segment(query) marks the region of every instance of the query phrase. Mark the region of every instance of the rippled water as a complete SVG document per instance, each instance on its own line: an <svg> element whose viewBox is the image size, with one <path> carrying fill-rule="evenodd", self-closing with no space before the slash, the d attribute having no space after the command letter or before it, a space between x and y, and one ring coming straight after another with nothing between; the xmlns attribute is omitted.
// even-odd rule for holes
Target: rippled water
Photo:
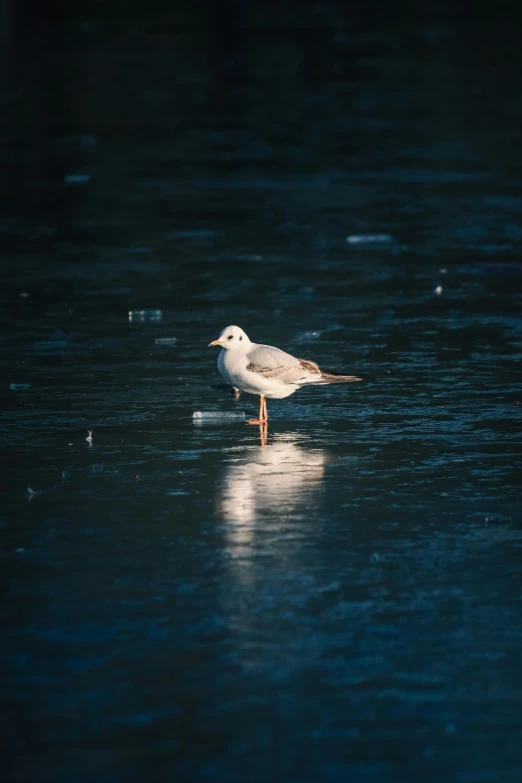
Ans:
<svg viewBox="0 0 522 783"><path fill-rule="evenodd" d="M153 95L149 75L136 85L137 100L149 104L149 115L132 115L132 138L110 125L133 96L118 92L113 106L103 91L103 75L117 83L120 64L106 41L111 20L101 12L86 23L97 33L76 56L99 93L86 107L71 95L80 126L55 137L51 169L24 180L30 204L5 218L0 322L2 427L3 571L8 581L4 612L5 722L14 779L39 781L200 780L238 781L518 782L522 776L520 725L522 630L520 480L522 293L520 237L519 55L507 46L494 52L499 88L469 38L450 18L394 28L394 35L343 28L338 17L320 22L338 47L314 79L288 38L274 54L274 32L249 45L246 73L211 76L186 48L173 56L188 64L178 119L164 76ZM235 422L193 423L194 410L256 413L257 399L244 395L234 401L217 373L215 351L206 347L228 323L239 323L252 339L363 377L362 384L304 389L283 401L270 401L267 443L258 428ZM146 44L137 31L124 33L118 56L138 73L142 46L153 75L179 32L159 33L163 20L154 20ZM159 118L168 104L172 128L158 133ZM213 84L225 104L214 107L205 84ZM63 181L63 175L89 175L89 181ZM186 27L189 40L196 44L200 28Z"/></svg>

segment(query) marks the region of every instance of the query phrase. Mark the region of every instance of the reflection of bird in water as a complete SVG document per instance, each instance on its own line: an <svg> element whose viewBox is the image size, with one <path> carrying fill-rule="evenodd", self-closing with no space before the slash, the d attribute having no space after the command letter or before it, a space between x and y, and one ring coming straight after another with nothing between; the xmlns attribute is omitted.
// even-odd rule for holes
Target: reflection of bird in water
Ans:
<svg viewBox="0 0 522 783"><path fill-rule="evenodd" d="M254 536L258 524L265 524L261 517L271 515L270 527L275 519L278 528L284 522L285 516L296 513L309 503L311 494L319 485L323 475L326 456L324 451L314 448L310 449L297 445L295 436L275 436L264 449L257 446L244 449L228 466L222 482L218 509L227 523L226 536L229 547L249 544ZM261 445L266 445L266 434L261 427Z"/></svg>
<svg viewBox="0 0 522 783"><path fill-rule="evenodd" d="M272 672L276 660L278 668L303 657L306 641L303 637L303 626L295 620L292 633L288 633L288 618L284 616L287 611L291 613L302 597L302 579L309 580L310 576L303 574L303 556L305 564L310 538L310 526L314 527L319 513L322 483L328 454L319 448L310 447L306 438L287 433L274 435L266 442L266 427L260 427L261 446L237 447L231 451L220 485L218 510L223 521L222 530L226 569L220 581L218 599L233 641L229 649L235 664L246 670L268 666ZM305 595L310 589L310 583L306 580Z"/></svg>

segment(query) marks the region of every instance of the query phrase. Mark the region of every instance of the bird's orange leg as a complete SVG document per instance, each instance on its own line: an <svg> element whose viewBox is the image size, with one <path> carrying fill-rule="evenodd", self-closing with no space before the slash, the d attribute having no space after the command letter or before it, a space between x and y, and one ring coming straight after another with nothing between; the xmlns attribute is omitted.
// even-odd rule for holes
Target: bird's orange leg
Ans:
<svg viewBox="0 0 522 783"><path fill-rule="evenodd" d="M250 419L246 421L246 424L264 424L267 422L266 401L265 396L260 396L259 419Z"/></svg>

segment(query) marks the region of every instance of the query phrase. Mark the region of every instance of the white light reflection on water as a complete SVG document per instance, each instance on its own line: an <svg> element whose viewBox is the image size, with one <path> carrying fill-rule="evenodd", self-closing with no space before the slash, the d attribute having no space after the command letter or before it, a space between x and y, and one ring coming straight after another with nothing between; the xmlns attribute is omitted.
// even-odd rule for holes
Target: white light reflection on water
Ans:
<svg viewBox="0 0 522 783"><path fill-rule="evenodd" d="M225 534L228 552L232 557L241 556L243 548L251 544L257 533L279 530L283 535L286 521L295 514L303 514L320 486L323 477L327 456L324 450L304 445L306 439L293 433L268 434L266 446L261 432L261 445L242 449L240 455L235 454L226 469L219 496L219 512L226 523Z"/></svg>

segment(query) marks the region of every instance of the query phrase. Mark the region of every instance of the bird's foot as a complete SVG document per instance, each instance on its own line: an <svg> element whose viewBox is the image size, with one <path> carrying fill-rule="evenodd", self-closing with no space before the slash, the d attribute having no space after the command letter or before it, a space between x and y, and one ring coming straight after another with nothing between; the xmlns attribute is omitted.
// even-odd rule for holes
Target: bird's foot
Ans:
<svg viewBox="0 0 522 783"><path fill-rule="evenodd" d="M262 418L264 419L252 419L246 420L246 424L252 425L259 424L257 425L266 424L268 420L267 418Z"/></svg>

